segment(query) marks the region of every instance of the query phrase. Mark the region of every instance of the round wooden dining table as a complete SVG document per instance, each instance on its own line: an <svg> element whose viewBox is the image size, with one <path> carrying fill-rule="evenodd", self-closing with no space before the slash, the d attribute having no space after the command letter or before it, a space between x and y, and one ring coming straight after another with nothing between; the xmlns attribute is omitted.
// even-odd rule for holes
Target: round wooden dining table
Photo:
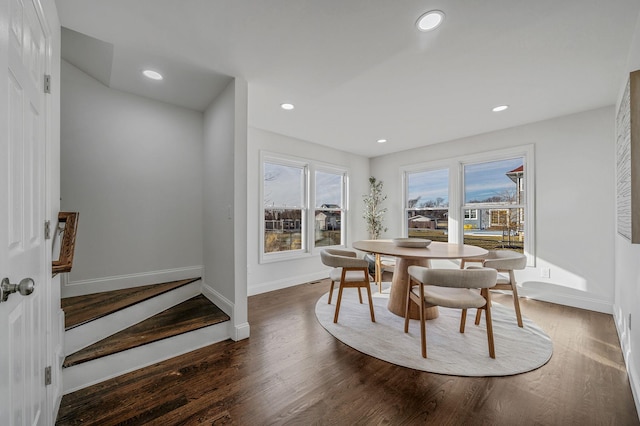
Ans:
<svg viewBox="0 0 640 426"><path fill-rule="evenodd" d="M481 257L487 254L487 250L476 246L441 242L431 242L428 247L416 248L398 246L391 240L363 240L352 243L352 247L365 252L396 257L396 264L393 274L392 283L389 295L388 310L399 316L405 317L407 291L409 290L408 281L408 266L415 265L430 267L430 259L456 259ZM437 306L426 309L426 319L432 319L437 318L438 314ZM419 312L417 306L413 305L410 311L410 318L419 319Z"/></svg>

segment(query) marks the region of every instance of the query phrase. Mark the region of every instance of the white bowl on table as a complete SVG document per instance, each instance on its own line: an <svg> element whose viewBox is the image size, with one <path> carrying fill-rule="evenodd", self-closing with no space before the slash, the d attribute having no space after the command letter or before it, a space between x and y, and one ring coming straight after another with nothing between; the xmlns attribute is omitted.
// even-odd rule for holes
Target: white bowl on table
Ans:
<svg viewBox="0 0 640 426"><path fill-rule="evenodd" d="M432 241L427 239L415 238L394 238L393 241L394 244L399 247L418 248L427 248Z"/></svg>

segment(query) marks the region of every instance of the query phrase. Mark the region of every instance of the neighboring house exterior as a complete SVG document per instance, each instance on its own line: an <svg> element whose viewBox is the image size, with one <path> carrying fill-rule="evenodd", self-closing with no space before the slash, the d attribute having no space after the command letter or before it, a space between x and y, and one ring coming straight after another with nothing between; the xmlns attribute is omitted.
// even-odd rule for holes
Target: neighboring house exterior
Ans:
<svg viewBox="0 0 640 426"><path fill-rule="evenodd" d="M340 206L333 204L323 204L320 209L328 209L326 210L320 210L316 213L315 220L315 224L316 230L324 231L329 230L341 230L341 213L339 210ZM332 209L337 209L333 212Z"/></svg>
<svg viewBox="0 0 640 426"><path fill-rule="evenodd" d="M437 219L421 215L417 215L408 219L409 229L436 229L437 225Z"/></svg>

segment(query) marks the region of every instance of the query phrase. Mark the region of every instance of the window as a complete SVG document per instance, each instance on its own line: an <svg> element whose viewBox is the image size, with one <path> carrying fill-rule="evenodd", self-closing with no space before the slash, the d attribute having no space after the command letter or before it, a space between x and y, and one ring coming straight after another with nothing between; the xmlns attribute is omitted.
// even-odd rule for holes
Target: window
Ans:
<svg viewBox="0 0 640 426"><path fill-rule="evenodd" d="M488 249L505 249L523 252L528 256L528 266L535 266L535 256L533 208L534 157L532 145L511 148L407 167L404 171L404 235L479 246Z"/></svg>
<svg viewBox="0 0 640 426"><path fill-rule="evenodd" d="M466 219L473 220L477 220L477 212L479 212L475 209L466 209L465 212L464 218Z"/></svg>
<svg viewBox="0 0 640 426"><path fill-rule="evenodd" d="M306 165L284 164L266 161L263 164L263 193L264 215L264 253L290 252L304 249L304 222L306 202L305 185Z"/></svg>
<svg viewBox="0 0 640 426"><path fill-rule="evenodd" d="M314 246L319 247L341 245L343 244L342 224L344 223L345 211L344 207L345 179L345 173L316 170L315 177L314 193L315 197L314 228Z"/></svg>
<svg viewBox="0 0 640 426"><path fill-rule="evenodd" d="M407 234L410 237L426 238L439 241L447 241L449 206L449 169L438 169L405 173L406 190L405 195L406 202L405 211Z"/></svg>
<svg viewBox="0 0 640 426"><path fill-rule="evenodd" d="M506 159L467 164L463 164L464 186L464 212L475 210L478 213L475 218L468 218L465 212L464 243L480 246L489 249L507 249L524 252L525 224L525 210L526 206L524 156Z"/></svg>
<svg viewBox="0 0 640 426"><path fill-rule="evenodd" d="M262 154L262 195L263 199L261 233L262 239L261 262L266 262L308 255L317 247L340 246L344 244L346 232L346 198L347 174L345 170L303 159L287 157L280 155Z"/></svg>

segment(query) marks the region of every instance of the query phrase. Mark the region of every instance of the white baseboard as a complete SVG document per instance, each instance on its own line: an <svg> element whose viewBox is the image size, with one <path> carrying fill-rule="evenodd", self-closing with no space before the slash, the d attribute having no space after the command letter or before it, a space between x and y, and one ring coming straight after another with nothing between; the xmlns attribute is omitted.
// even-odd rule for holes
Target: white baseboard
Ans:
<svg viewBox="0 0 640 426"><path fill-rule="evenodd" d="M632 363L628 362L628 358L625 358L626 365L633 397L635 402L637 414L638 412L640 420L640 377L638 374L637 366Z"/></svg>
<svg viewBox="0 0 640 426"><path fill-rule="evenodd" d="M636 365L632 362L633 360L631 345L629 324L624 316L620 307L616 305L613 310L614 324L615 324L629 380L638 415L640 416L640 379L639 372Z"/></svg>
<svg viewBox="0 0 640 426"><path fill-rule="evenodd" d="M202 282L198 280L154 297L108 315L66 331L64 335L64 353L68 355L142 321L169 308L185 301L201 293Z"/></svg>
<svg viewBox="0 0 640 426"><path fill-rule="evenodd" d="M229 339L228 329L225 324L221 323L155 342L122 352L67 368L63 370L64 382L64 395L75 391L156 363L177 356L184 354L203 347Z"/></svg>
<svg viewBox="0 0 640 426"><path fill-rule="evenodd" d="M200 266L194 266L129 274L75 281L68 281L68 274L63 274L62 281L61 297L63 298L116 290L185 279L202 277L204 267Z"/></svg>
<svg viewBox="0 0 640 426"><path fill-rule="evenodd" d="M250 337L250 326L248 322L238 325L234 325L234 329L231 332L231 339L235 341L246 339Z"/></svg>
<svg viewBox="0 0 640 426"><path fill-rule="evenodd" d="M236 325L234 312L235 308L235 304L230 301L216 290L205 283L202 285L202 294L232 318L228 323L229 336L232 340L237 341L249 338L250 332L250 327L248 322Z"/></svg>
<svg viewBox="0 0 640 426"><path fill-rule="evenodd" d="M518 285L518 292L519 296L552 303L609 314L613 314L613 306L611 302L604 301L600 299L589 297L590 296L575 293L569 294L563 294L558 292L548 291L546 289L538 289L531 285L536 283L526 282L524 286Z"/></svg>
<svg viewBox="0 0 640 426"><path fill-rule="evenodd" d="M321 271L303 275L298 275L278 280L262 283L255 285L249 286L248 291L248 296L251 296L267 292L281 289L309 282L328 278L329 275L329 271Z"/></svg>
<svg viewBox="0 0 640 426"><path fill-rule="evenodd" d="M233 317L234 303L229 300L216 290L207 284L203 282L202 289L202 294L206 297L213 303L217 306L224 312L231 317Z"/></svg>

